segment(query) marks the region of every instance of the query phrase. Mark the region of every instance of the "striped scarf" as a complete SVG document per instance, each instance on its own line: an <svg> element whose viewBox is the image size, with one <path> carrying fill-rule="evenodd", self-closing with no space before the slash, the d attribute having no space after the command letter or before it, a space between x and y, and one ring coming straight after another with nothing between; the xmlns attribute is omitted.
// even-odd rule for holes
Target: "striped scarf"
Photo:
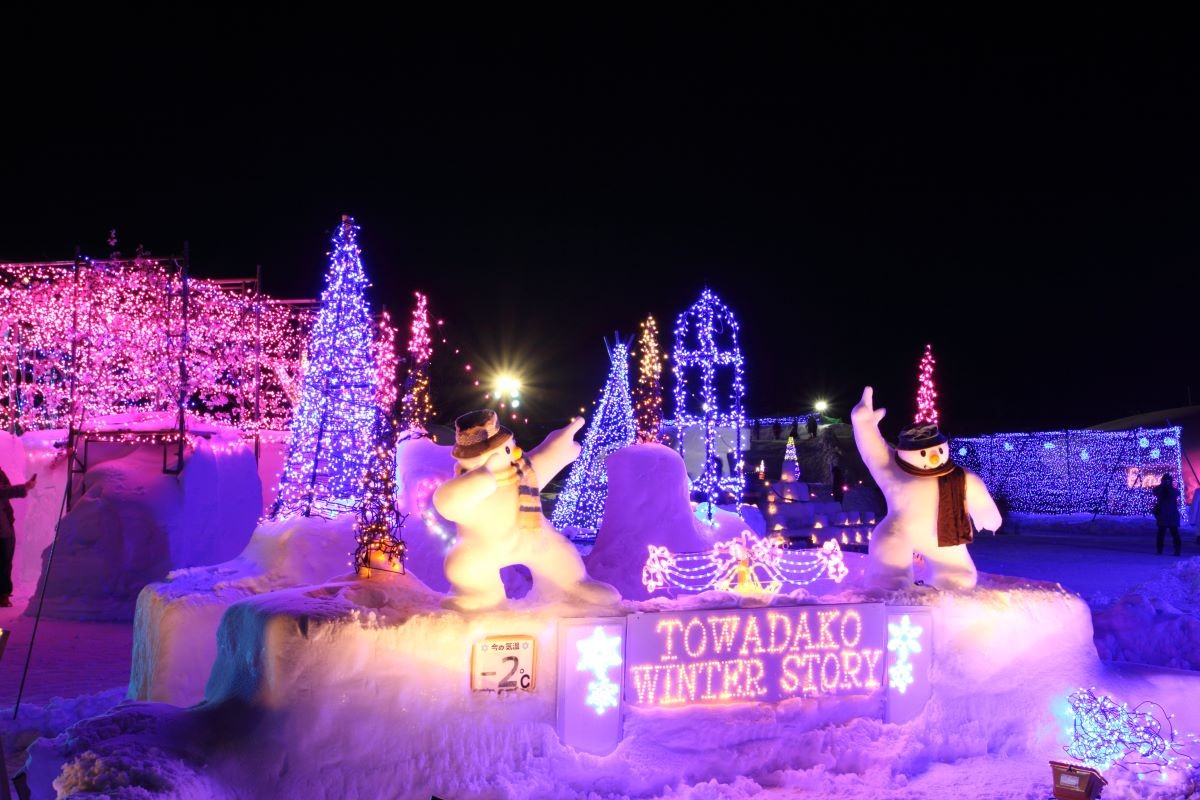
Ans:
<svg viewBox="0 0 1200 800"><path fill-rule="evenodd" d="M517 462L512 463L512 471L504 476L497 476L497 485L507 485L511 483L519 483L518 492L519 507L518 512L518 527L523 530L535 530L540 528L544 519L537 477L529 457L524 455Z"/></svg>

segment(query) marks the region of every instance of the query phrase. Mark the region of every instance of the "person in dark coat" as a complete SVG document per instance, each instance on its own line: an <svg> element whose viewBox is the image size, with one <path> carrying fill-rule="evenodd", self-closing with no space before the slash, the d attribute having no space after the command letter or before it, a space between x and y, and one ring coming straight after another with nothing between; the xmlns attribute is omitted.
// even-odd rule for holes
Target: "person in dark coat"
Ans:
<svg viewBox="0 0 1200 800"><path fill-rule="evenodd" d="M1174 484L1173 477L1169 472L1163 475L1161 483L1153 489L1156 499L1154 514L1158 528L1156 546L1158 555L1163 553L1165 534L1168 529L1172 533L1175 556L1181 556L1181 540L1179 532L1180 519L1179 508L1179 491Z"/></svg>
<svg viewBox="0 0 1200 800"><path fill-rule="evenodd" d="M816 414L810 414L806 423L806 428L810 439L815 439L818 432L818 420Z"/></svg>
<svg viewBox="0 0 1200 800"><path fill-rule="evenodd" d="M13 591L12 576L12 566L15 549L15 531L14 524L15 518L10 499L24 497L36 484L36 474L23 484L12 485L6 474L0 468L0 606L12 606L11 595Z"/></svg>

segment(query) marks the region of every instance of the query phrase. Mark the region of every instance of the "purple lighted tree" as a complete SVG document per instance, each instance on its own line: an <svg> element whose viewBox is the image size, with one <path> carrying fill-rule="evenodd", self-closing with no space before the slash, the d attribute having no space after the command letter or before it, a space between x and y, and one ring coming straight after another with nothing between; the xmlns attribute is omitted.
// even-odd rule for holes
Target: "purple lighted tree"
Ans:
<svg viewBox="0 0 1200 800"><path fill-rule="evenodd" d="M919 388L917 396L917 412L914 419L914 423L925 423L938 424L939 415L936 406L937 393L934 387L933 376L933 369L936 362L933 357L930 344L927 344L919 366Z"/></svg>

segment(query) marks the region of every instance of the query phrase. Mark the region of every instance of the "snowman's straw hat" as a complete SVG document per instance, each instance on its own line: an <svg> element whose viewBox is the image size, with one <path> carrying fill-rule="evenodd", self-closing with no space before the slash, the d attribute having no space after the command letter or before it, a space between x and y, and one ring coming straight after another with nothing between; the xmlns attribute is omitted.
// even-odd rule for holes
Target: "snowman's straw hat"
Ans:
<svg viewBox="0 0 1200 800"><path fill-rule="evenodd" d="M466 413L455 420L456 442L451 455L458 459L472 458L487 452L513 437L511 430L499 424L496 412L490 408Z"/></svg>

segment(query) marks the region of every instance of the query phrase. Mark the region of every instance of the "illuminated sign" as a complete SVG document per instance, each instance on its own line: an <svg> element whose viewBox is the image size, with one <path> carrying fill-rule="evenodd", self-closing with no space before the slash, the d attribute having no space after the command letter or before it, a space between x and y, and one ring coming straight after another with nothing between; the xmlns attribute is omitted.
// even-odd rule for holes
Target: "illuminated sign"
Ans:
<svg viewBox="0 0 1200 800"><path fill-rule="evenodd" d="M625 671L625 702L641 706L665 706L747 701L774 702L790 698L882 694L885 685L887 610L883 604L842 604L635 614L627 620Z"/></svg>
<svg viewBox="0 0 1200 800"><path fill-rule="evenodd" d="M472 650L471 676L471 689L477 691L533 691L534 685L536 642L532 636L493 636L479 641Z"/></svg>

